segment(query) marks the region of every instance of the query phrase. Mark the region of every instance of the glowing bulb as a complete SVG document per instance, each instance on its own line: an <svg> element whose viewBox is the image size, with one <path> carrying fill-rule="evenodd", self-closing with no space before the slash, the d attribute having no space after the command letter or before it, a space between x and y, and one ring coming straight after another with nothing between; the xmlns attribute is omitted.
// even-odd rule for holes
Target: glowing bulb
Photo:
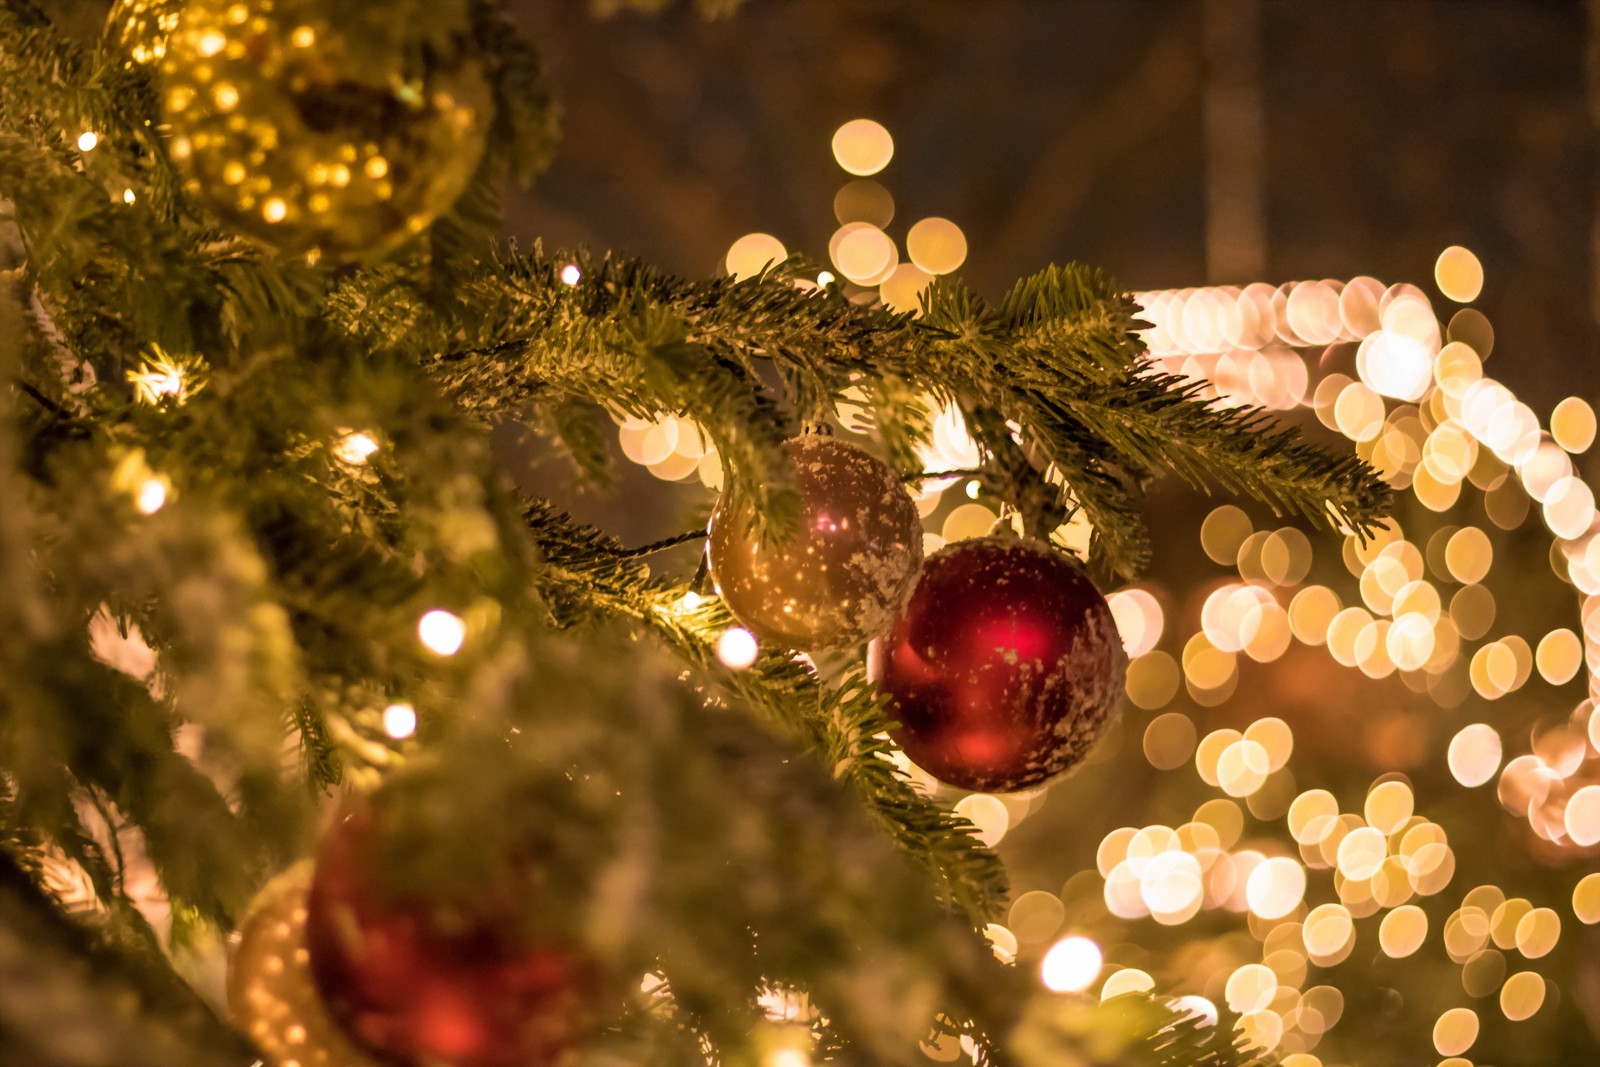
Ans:
<svg viewBox="0 0 1600 1067"><path fill-rule="evenodd" d="M211 57L216 55L224 49L227 43L227 39L224 33L215 29L209 29L200 35L197 45L197 52L203 57Z"/></svg>
<svg viewBox="0 0 1600 1067"><path fill-rule="evenodd" d="M333 450L335 456L342 462L353 465L364 463L380 446L369 434L351 431L344 434L335 444Z"/></svg>
<svg viewBox="0 0 1600 1067"><path fill-rule="evenodd" d="M1059 941L1048 950L1041 963L1040 972L1042 983L1053 992L1080 992L1090 986L1099 975L1103 964L1103 955L1098 945L1090 939L1079 936L1070 936Z"/></svg>
<svg viewBox="0 0 1600 1067"><path fill-rule="evenodd" d="M835 283L837 277L831 272L826 270L819 273L817 277L817 286L824 288Z"/></svg>
<svg viewBox="0 0 1600 1067"><path fill-rule="evenodd" d="M80 151L85 152L91 151L97 147L98 143L98 135L92 131L84 131L78 138L76 143Z"/></svg>
<svg viewBox="0 0 1600 1067"><path fill-rule="evenodd" d="M569 286L576 286L581 279L581 270L574 264L568 264L561 268L559 277L562 282Z"/></svg>
<svg viewBox="0 0 1600 1067"><path fill-rule="evenodd" d="M751 632L741 627L730 627L721 634L717 641L716 652L718 660L725 666L734 670L741 670L749 667L755 662L759 649L757 640Z"/></svg>
<svg viewBox="0 0 1600 1067"><path fill-rule="evenodd" d="M1172 1002L1173 1009L1185 1017L1194 1016L1199 1016L1201 1020L1199 1025L1215 1025L1218 1019L1218 1011L1215 1005L1209 1000L1200 996L1191 995L1178 998Z"/></svg>
<svg viewBox="0 0 1600 1067"><path fill-rule="evenodd" d="M166 485L163 479L152 476L144 480L137 493L136 504L137 508L142 514L149 515L161 509L166 502L168 493Z"/></svg>
<svg viewBox="0 0 1600 1067"><path fill-rule="evenodd" d="M129 188L125 188L122 195L123 203L132 205L136 200L136 195L133 189Z"/></svg>
<svg viewBox="0 0 1600 1067"><path fill-rule="evenodd" d="M287 214L287 204L282 198L274 197L267 200L262 207L263 218L270 223L275 223L283 221Z"/></svg>
<svg viewBox="0 0 1600 1067"><path fill-rule="evenodd" d="M681 612L689 612L695 610L702 603L704 598L698 593L693 590L687 590L675 603L675 609Z"/></svg>
<svg viewBox="0 0 1600 1067"><path fill-rule="evenodd" d="M384 731L390 738L398 740L410 737L415 731L417 724L417 716L412 705L405 703L393 703L384 709L382 717Z"/></svg>
<svg viewBox="0 0 1600 1067"><path fill-rule="evenodd" d="M452 656L460 650L464 642L466 630L464 621L459 617L447 611L437 609L428 612L421 617L418 624L418 636L426 648L442 656Z"/></svg>

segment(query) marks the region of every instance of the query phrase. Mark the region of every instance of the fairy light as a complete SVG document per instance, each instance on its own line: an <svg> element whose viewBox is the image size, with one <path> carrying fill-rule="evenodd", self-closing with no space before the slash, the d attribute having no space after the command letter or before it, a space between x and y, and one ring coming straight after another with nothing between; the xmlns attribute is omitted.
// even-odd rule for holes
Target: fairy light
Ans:
<svg viewBox="0 0 1600 1067"><path fill-rule="evenodd" d="M560 281L571 288L577 286L581 280L582 272L576 264L565 264L559 272Z"/></svg>
<svg viewBox="0 0 1600 1067"><path fill-rule="evenodd" d="M730 627L720 634L716 643L716 655L722 665L733 670L743 670L754 664L758 656L759 646L756 638L750 631L741 627Z"/></svg>
<svg viewBox="0 0 1600 1067"><path fill-rule="evenodd" d="M97 146L99 142L99 136L93 131L83 131L76 140L76 145L80 151L86 153L94 150Z"/></svg>
<svg viewBox="0 0 1600 1067"><path fill-rule="evenodd" d="M415 732L417 725L417 716L412 704L396 702L387 706L382 713L382 723L385 734L392 739L401 740L411 737Z"/></svg>
<svg viewBox="0 0 1600 1067"><path fill-rule="evenodd" d="M344 431L334 445L333 451L336 458L349 465L361 465L380 448L378 442L368 433L357 431Z"/></svg>
<svg viewBox="0 0 1600 1067"><path fill-rule="evenodd" d="M417 631L421 643L432 652L441 656L454 656L464 644L466 633L465 623L460 617L446 610L434 609L424 614L418 622Z"/></svg>
<svg viewBox="0 0 1600 1067"><path fill-rule="evenodd" d="M1040 979L1046 988L1056 993L1077 993L1090 988L1103 968L1103 955L1099 946L1087 937L1069 936L1055 943L1045 954L1040 965Z"/></svg>
<svg viewBox="0 0 1600 1067"><path fill-rule="evenodd" d="M169 488L166 480L158 476L151 476L144 479L138 488L135 499L135 504L138 511L145 515L151 515L158 511L166 504L169 494Z"/></svg>

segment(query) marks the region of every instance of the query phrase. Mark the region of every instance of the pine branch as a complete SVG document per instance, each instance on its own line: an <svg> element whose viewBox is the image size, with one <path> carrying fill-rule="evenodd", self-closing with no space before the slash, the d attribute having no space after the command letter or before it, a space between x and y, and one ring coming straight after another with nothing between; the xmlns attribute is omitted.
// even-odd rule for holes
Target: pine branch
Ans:
<svg viewBox="0 0 1600 1067"><path fill-rule="evenodd" d="M1256 497L1280 512L1365 534L1387 510L1389 492L1360 460L1313 448L1254 408L1227 409L1199 398L1197 385L1157 373L1144 361L1135 304L1098 270L1056 266L1022 282L995 309L959 284L944 279L927 290L921 320L858 307L829 292L803 290L780 271L745 281L686 282L630 261L536 254L508 255L485 265L464 286L472 321L420 317L413 304L393 305L396 314L373 316L372 283L354 280L337 306L363 309L349 324L376 343L407 345L463 407L478 413L521 414L538 405L581 400L640 415L691 413L705 425L740 484L763 487L775 472L772 448L790 426L758 380L762 366L772 366L789 386L787 401L801 418L812 407L870 395L895 461L909 467L911 447L927 430L922 396L996 412L999 422L975 430L999 483L1017 486L1009 502L1038 517L1082 507L1095 525L1094 554L1110 573L1133 575L1149 551L1134 501L1144 479L1164 473ZM1061 482L1042 497L1035 488L1052 465ZM568 264L581 270L575 288L559 279ZM1022 465L1004 439L1014 432L1021 437Z"/></svg>
<svg viewBox="0 0 1600 1067"><path fill-rule="evenodd" d="M728 671L717 665L715 637L735 623L718 600L707 600L686 608L687 585L654 580L632 560L636 556L599 531L574 524L545 504L536 502L528 507L527 519L545 559L544 590L569 626L588 613L604 617L625 616L648 626L690 665L715 677L721 690L770 718L810 748L835 777L851 783L902 847L935 876L938 897L979 926L996 918L1008 893L1004 872L995 855L977 842L971 824L920 795L889 759L888 721L881 694L855 670L831 687L785 653L765 653L749 671Z"/></svg>

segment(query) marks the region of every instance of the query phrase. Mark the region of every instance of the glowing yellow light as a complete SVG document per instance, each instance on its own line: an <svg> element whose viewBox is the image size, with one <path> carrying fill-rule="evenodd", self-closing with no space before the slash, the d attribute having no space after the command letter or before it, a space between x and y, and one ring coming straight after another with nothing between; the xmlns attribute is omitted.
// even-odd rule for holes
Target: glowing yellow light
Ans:
<svg viewBox="0 0 1600 1067"><path fill-rule="evenodd" d="M1021 894L1013 903L1007 914L1007 924L1015 934L1019 942L1032 944L1048 940L1056 933L1065 917L1065 908L1060 898L1051 892L1037 890Z"/></svg>
<svg viewBox="0 0 1600 1067"><path fill-rule="evenodd" d="M1287 823L1294 840L1301 844L1311 844L1319 841L1332 827L1338 815L1337 801L1331 793L1322 789L1314 789L1301 794L1291 803L1287 815Z"/></svg>
<svg viewBox="0 0 1600 1067"><path fill-rule="evenodd" d="M269 223L275 223L283 221L287 215L287 204L282 198L272 197L265 201L262 208L262 217Z"/></svg>
<svg viewBox="0 0 1600 1067"><path fill-rule="evenodd" d="M850 223L838 230L830 241L830 256L835 267L847 278L859 284L870 284L895 266L897 251L893 242L882 230L864 223Z"/></svg>
<svg viewBox="0 0 1600 1067"><path fill-rule="evenodd" d="M1452 739L1448 747L1447 760L1451 773L1461 785L1476 787L1484 784L1494 777L1502 758L1502 743L1498 732L1489 724L1475 723L1462 728Z"/></svg>
<svg viewBox="0 0 1600 1067"><path fill-rule="evenodd" d="M580 282L582 275L580 268L575 264L566 264L561 268L559 276L562 283L568 286L575 286ZM734 273L731 267L729 273Z"/></svg>
<svg viewBox="0 0 1600 1067"><path fill-rule="evenodd" d="M1560 937L1561 926L1559 915L1551 908L1535 908L1524 915L1517 925L1515 933L1516 949L1529 959L1540 958L1552 951Z"/></svg>
<svg viewBox="0 0 1600 1067"><path fill-rule="evenodd" d="M831 272L826 270L819 273L817 277L816 282L819 288L825 288L833 284L836 280L836 276Z"/></svg>
<svg viewBox="0 0 1600 1067"><path fill-rule="evenodd" d="M811 1057L805 1050L789 1046L785 1046L773 1050L764 1057L764 1067L811 1067L812 1063Z"/></svg>
<svg viewBox="0 0 1600 1067"><path fill-rule="evenodd" d="M383 729L388 737L398 740L408 738L414 734L417 724L417 716L413 706L407 703L392 703L385 708L382 714Z"/></svg>
<svg viewBox="0 0 1600 1067"><path fill-rule="evenodd" d="M1384 953L1391 958L1404 958L1416 952L1426 938L1428 923L1426 913L1416 905L1407 904L1396 908L1386 915L1380 925L1379 936L1380 945Z"/></svg>
<svg viewBox="0 0 1600 1067"><path fill-rule="evenodd" d="M737 281L759 276L766 268L786 260L788 253L782 242L772 235L758 232L744 235L735 241L729 249L725 261L727 272Z"/></svg>
<svg viewBox="0 0 1600 1067"><path fill-rule="evenodd" d="M79 150L83 152L87 152L91 151L97 147L99 140L98 135L92 131L85 131L78 136L76 144Z"/></svg>
<svg viewBox="0 0 1600 1067"><path fill-rule="evenodd" d="M1441 293L1457 303L1469 303L1477 299L1482 289L1484 277L1482 265L1475 254L1462 246L1451 246L1443 251L1437 259L1435 267L1435 281Z"/></svg>
<svg viewBox="0 0 1600 1067"><path fill-rule="evenodd" d="M1153 767L1162 770L1172 770L1185 764L1194 752L1196 745L1196 730L1192 720L1182 712L1170 712L1155 717L1146 728L1143 738L1143 748L1147 759Z"/></svg>
<svg viewBox="0 0 1600 1067"><path fill-rule="evenodd" d="M1467 527L1452 535L1445 548L1445 561L1451 575L1455 580L1464 584L1474 584L1482 581L1491 567L1493 556L1493 549L1486 534L1478 527Z"/></svg>
<svg viewBox="0 0 1600 1067"><path fill-rule="evenodd" d="M881 299L889 309L898 312L914 312L919 310L921 294L933 280L933 276L914 264L903 263L896 267L886 280L882 282L879 288Z"/></svg>
<svg viewBox="0 0 1600 1067"><path fill-rule="evenodd" d="M1386 835L1395 833L1411 818L1414 808L1414 795L1409 785L1400 780L1390 780L1377 785L1369 792L1365 802L1364 815L1369 825L1380 833Z"/></svg>
<svg viewBox="0 0 1600 1067"><path fill-rule="evenodd" d="M1402 400L1416 401L1423 396L1433 377L1433 365L1429 349L1417 338L1395 330L1383 329L1364 338L1357 352L1358 376L1376 394ZM1362 441L1374 439L1378 432L1371 423L1374 416L1381 422L1383 415L1382 401L1368 394L1355 394L1353 386L1341 394L1336 413L1341 431L1355 440ZM1346 396L1351 396L1351 407L1346 411ZM1426 317L1433 322L1431 312Z"/></svg>
<svg viewBox="0 0 1600 1067"><path fill-rule="evenodd" d="M1339 871L1345 878L1358 881L1371 878L1381 867L1386 855L1386 843L1383 832L1371 827L1362 827L1347 834L1339 844L1337 852L1337 864Z"/></svg>
<svg viewBox="0 0 1600 1067"><path fill-rule="evenodd" d="M1284 1032L1284 1021L1278 1013L1271 1010L1264 1009L1246 1013L1236 1021L1235 1028L1240 1036L1239 1040L1244 1047L1269 1052L1282 1040Z"/></svg>
<svg viewBox="0 0 1600 1067"><path fill-rule="evenodd" d="M1010 814L1004 803L996 797L986 794L971 794L957 803L953 809L956 815L966 818L976 829L978 838L985 846L992 847L1002 840L1010 826Z"/></svg>
<svg viewBox="0 0 1600 1067"><path fill-rule="evenodd" d="M932 275L941 275L956 271L964 262L967 255L967 240L958 225L945 218L931 217L920 220L909 229L906 239L907 254L918 267Z"/></svg>
<svg viewBox="0 0 1600 1067"><path fill-rule="evenodd" d="M1572 904L1575 917L1584 925L1592 925L1600 921L1600 872L1587 874L1573 890Z"/></svg>
<svg viewBox="0 0 1600 1067"><path fill-rule="evenodd" d="M464 643L466 632L465 622L458 616L442 609L435 609L424 614L419 621L417 629L420 642L431 651L442 656L451 656L457 653Z"/></svg>
<svg viewBox="0 0 1600 1067"><path fill-rule="evenodd" d="M218 83L212 87L212 95L218 109L224 112L230 111L237 106L239 99L238 90L232 85L228 83Z"/></svg>
<svg viewBox="0 0 1600 1067"><path fill-rule="evenodd" d="M122 199L125 204L133 204L136 200L136 194L132 188L125 188L122 195Z"/></svg>
<svg viewBox="0 0 1600 1067"><path fill-rule="evenodd" d="M719 661L724 666L734 670L746 669L755 662L759 649L757 640L751 632L741 627L730 627L719 635L716 646L716 654Z"/></svg>
<svg viewBox="0 0 1600 1067"><path fill-rule="evenodd" d="M1583 655L1582 641L1569 629L1557 629L1546 634L1540 641L1537 648L1536 660L1540 674L1551 684L1560 685L1572 679L1582 665Z"/></svg>
<svg viewBox="0 0 1600 1067"><path fill-rule="evenodd" d="M1246 887L1246 898L1250 911L1261 918L1270 920L1284 917L1296 909L1303 899L1306 886L1305 870L1299 863L1289 857L1273 857L1262 862L1250 873Z"/></svg>
<svg viewBox="0 0 1600 1067"><path fill-rule="evenodd" d="M1313 585L1299 591L1292 600L1288 612L1290 624L1295 637L1305 644L1316 646L1324 643L1331 623L1342 607L1337 594L1327 587Z"/></svg>
<svg viewBox="0 0 1600 1067"><path fill-rule="evenodd" d="M1145 971L1135 968L1126 968L1115 971L1108 977L1102 987L1100 996L1103 1002L1122 995L1147 993L1154 989L1155 985L1154 979Z"/></svg>
<svg viewBox="0 0 1600 1067"><path fill-rule="evenodd" d="M1245 797L1257 791L1264 783L1271 772L1270 759L1264 746L1254 740L1242 739L1229 745L1219 756L1216 771L1219 786L1231 797Z"/></svg>
<svg viewBox="0 0 1600 1067"><path fill-rule="evenodd" d="M136 507L142 514L149 515L161 509L168 499L168 485L165 479L158 476L152 476L146 478L140 485L136 495Z"/></svg>
<svg viewBox="0 0 1600 1067"><path fill-rule="evenodd" d="M1177 662L1167 653L1158 650L1150 652L1131 661L1128 667L1125 686L1130 701L1140 708L1155 709L1165 706L1176 694L1181 678Z"/></svg>
<svg viewBox="0 0 1600 1067"><path fill-rule="evenodd" d="M1136 658L1151 650L1160 639L1163 625L1163 612L1155 597L1145 589L1129 588L1113 592L1107 599L1110 608L1125 650L1130 658Z"/></svg>
<svg viewBox="0 0 1600 1067"><path fill-rule="evenodd" d="M1018 941L1014 933L1005 926L990 923L984 929L984 934L996 958L1007 964L1014 963L1018 949Z"/></svg>
<svg viewBox="0 0 1600 1067"><path fill-rule="evenodd" d="M1045 987L1054 992L1081 992L1093 984L1103 967L1103 955L1098 945L1087 937L1071 936L1059 941L1048 950L1040 965L1040 978Z"/></svg>
<svg viewBox="0 0 1600 1067"><path fill-rule="evenodd" d="M205 57L217 56L226 46L228 37L222 32L215 29L208 29L199 35L196 45L196 50L200 56Z"/></svg>
<svg viewBox="0 0 1600 1067"><path fill-rule="evenodd" d="M335 457L346 464L358 465L363 463L379 449L378 441L364 432L351 431L343 434L332 447Z"/></svg>
<svg viewBox="0 0 1600 1067"><path fill-rule="evenodd" d="M1207 998L1196 995L1188 995L1174 999L1171 1004L1174 1011L1185 1018L1198 1017L1200 1025L1215 1025L1219 1016L1217 1007Z"/></svg>
<svg viewBox="0 0 1600 1067"><path fill-rule="evenodd" d="M1467 1051L1476 1041L1479 1031L1479 1020L1477 1014L1470 1008L1454 1008L1443 1013L1436 1022L1433 1031L1433 1043L1438 1054L1446 1056L1457 1056Z"/></svg>
<svg viewBox="0 0 1600 1067"><path fill-rule="evenodd" d="M1515 1022L1525 1020L1536 1014L1544 1002L1546 991L1543 977L1532 971L1523 971L1509 977L1501 989L1499 1000L1502 1011L1508 1020Z"/></svg>
<svg viewBox="0 0 1600 1067"><path fill-rule="evenodd" d="M1551 434L1557 444L1568 452L1576 454L1586 451L1592 444L1596 435L1596 416L1592 407L1578 396L1564 398L1554 409L1550 419Z"/></svg>
<svg viewBox="0 0 1600 1067"><path fill-rule="evenodd" d="M1566 832L1576 846L1585 847L1600 843L1600 786L1588 785L1580 788L1569 798L1563 817Z"/></svg>
<svg viewBox="0 0 1600 1067"><path fill-rule="evenodd" d="M874 120L863 118L843 123L832 136L832 148L835 159L841 168L853 175L866 176L879 172L890 162L894 149L893 139L886 128Z"/></svg>
<svg viewBox="0 0 1600 1067"><path fill-rule="evenodd" d="M1247 964L1236 969L1227 980L1224 993L1228 1007L1233 1012L1242 1014L1261 1010L1269 1006L1278 988L1278 977L1271 969L1259 964Z"/></svg>

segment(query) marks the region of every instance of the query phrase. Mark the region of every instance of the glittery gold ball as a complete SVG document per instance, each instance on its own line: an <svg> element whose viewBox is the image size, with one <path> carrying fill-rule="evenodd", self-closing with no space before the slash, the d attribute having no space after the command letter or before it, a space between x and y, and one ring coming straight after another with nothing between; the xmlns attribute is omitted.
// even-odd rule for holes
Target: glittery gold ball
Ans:
<svg viewBox="0 0 1600 1067"><path fill-rule="evenodd" d="M228 1007L232 1022L250 1040L270 1067L376 1067L371 1059L356 1048L328 1014L312 978L306 941L307 896L312 878L312 862L302 861L271 880L256 897L239 929L239 939L231 954L227 984Z"/></svg>
<svg viewBox="0 0 1600 1067"><path fill-rule="evenodd" d="M922 559L922 530L915 504L893 470L861 449L827 435L807 434L784 443L785 452L796 466L802 502L800 525L786 541L764 544L751 526L751 512L733 493L725 493L712 516L709 551L711 572L730 611L759 638L791 648L818 649L864 641L885 631L911 592Z"/></svg>
<svg viewBox="0 0 1600 1067"><path fill-rule="evenodd" d="M168 39L177 25L183 6L182 0L117 0L108 16L105 31L106 42L121 55L126 66L152 66L164 57Z"/></svg>
<svg viewBox="0 0 1600 1067"><path fill-rule="evenodd" d="M186 177L186 188L230 225L285 250L311 251L343 260L380 254L423 230L458 199L482 156L493 103L481 59L471 43L464 4L443 5L461 13L457 29L447 9L431 15L426 43L373 32L376 5L306 0L190 0L168 41L159 67L163 112L171 131L169 150Z"/></svg>

